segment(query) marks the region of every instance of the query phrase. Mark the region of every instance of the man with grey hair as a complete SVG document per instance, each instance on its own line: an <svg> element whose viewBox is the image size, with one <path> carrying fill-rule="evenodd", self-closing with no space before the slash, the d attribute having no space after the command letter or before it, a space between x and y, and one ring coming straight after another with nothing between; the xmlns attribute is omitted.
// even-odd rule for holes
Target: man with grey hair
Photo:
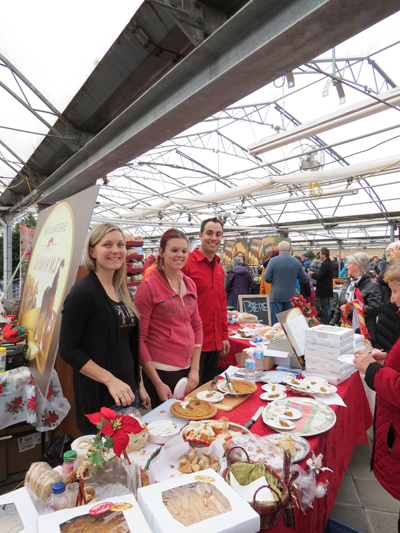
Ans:
<svg viewBox="0 0 400 533"><path fill-rule="evenodd" d="M278 245L279 255L270 260L266 271L264 274L264 279L267 283L271 283L270 301L271 319L272 324L278 322L276 314L292 308L291 299L296 293L296 282L298 278L301 283L309 283L309 278L303 269L301 263L297 259L290 255L290 244L286 241L281 241Z"/></svg>

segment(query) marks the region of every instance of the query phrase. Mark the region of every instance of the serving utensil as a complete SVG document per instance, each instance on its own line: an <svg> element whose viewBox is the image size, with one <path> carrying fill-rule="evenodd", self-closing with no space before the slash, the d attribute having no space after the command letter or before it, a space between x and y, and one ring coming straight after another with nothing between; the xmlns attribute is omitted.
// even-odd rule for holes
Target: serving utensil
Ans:
<svg viewBox="0 0 400 533"><path fill-rule="evenodd" d="M208 389L208 392L212 393L219 379L219 375L216 375L213 379Z"/></svg>
<svg viewBox="0 0 400 533"><path fill-rule="evenodd" d="M231 381L229 376L227 372L224 373L230 392L233 392L231 393L236 394L236 392Z"/></svg>

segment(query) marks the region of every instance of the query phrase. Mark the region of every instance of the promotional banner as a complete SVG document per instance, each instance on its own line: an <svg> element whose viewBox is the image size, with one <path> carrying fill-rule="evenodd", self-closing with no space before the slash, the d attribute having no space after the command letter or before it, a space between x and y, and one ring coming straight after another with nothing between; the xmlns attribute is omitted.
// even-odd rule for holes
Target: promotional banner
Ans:
<svg viewBox="0 0 400 533"><path fill-rule="evenodd" d="M36 228L27 226L26 224L20 223L20 259L24 258L20 266L20 287L25 277L26 271L31 250L34 236Z"/></svg>
<svg viewBox="0 0 400 533"><path fill-rule="evenodd" d="M18 324L27 326L28 334L30 368L33 378L45 398L58 347L62 304L75 280L84 243L99 187L95 186L77 194L41 212L39 216L22 293L18 319Z"/></svg>
<svg viewBox="0 0 400 533"><path fill-rule="evenodd" d="M223 265L226 266L231 262L232 258L236 256L240 252L244 253L245 260L245 264L247 264L248 252L248 243L247 238L240 238L242 239L228 240L224 241L224 249L221 260Z"/></svg>

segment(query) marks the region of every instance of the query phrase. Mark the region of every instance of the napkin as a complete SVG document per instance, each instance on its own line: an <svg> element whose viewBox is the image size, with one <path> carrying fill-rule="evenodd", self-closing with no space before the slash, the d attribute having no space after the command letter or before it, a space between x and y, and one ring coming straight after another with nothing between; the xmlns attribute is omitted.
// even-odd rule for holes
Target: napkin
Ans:
<svg viewBox="0 0 400 533"><path fill-rule="evenodd" d="M265 477L263 476L248 484L243 486L238 482L232 472L230 474L230 485L233 490L247 502L253 501L254 494L257 489L267 484ZM263 488L258 492L256 497L256 501L261 502L270 501L274 501L274 499L271 490L268 488Z"/></svg>

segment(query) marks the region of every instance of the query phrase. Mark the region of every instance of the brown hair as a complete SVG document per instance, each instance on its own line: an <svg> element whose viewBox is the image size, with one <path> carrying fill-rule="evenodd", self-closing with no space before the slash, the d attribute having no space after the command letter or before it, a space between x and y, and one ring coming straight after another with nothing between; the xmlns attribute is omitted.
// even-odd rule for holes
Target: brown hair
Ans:
<svg viewBox="0 0 400 533"><path fill-rule="evenodd" d="M208 222L219 223L221 226L223 232L224 225L223 227L223 223L219 218L215 217L213 218L209 218L202 221L200 230L200 234L203 234L204 230L205 227Z"/></svg>
<svg viewBox="0 0 400 533"><path fill-rule="evenodd" d="M167 244L169 240L176 238L183 238L189 243L188 237L183 231L173 228L166 231L162 236L160 240L160 244L159 246L162 252L164 252ZM165 278L163 271L163 259L159 253L157 260L157 269Z"/></svg>
<svg viewBox="0 0 400 533"><path fill-rule="evenodd" d="M294 255L294 259L295 258L299 261L301 262L301 257L297 255Z"/></svg>
<svg viewBox="0 0 400 533"><path fill-rule="evenodd" d="M121 233L122 238L125 240L123 230L117 225L113 223L103 223L92 228L87 237L83 252L83 266L90 272L96 272L96 260L90 256L90 248L94 248L107 234L113 231L117 231ZM119 298L131 312L133 312L139 319L139 313L134 305L129 291L127 287L127 274L126 261L120 268L114 272L113 279L113 284L116 292Z"/></svg>
<svg viewBox="0 0 400 533"><path fill-rule="evenodd" d="M321 249L321 254L323 255L327 258L331 257L330 256L330 252L328 248L324 247L322 248Z"/></svg>
<svg viewBox="0 0 400 533"><path fill-rule="evenodd" d="M400 284L400 258L398 259L397 259L391 264L386 269L384 276L384 280L386 283L393 282Z"/></svg>
<svg viewBox="0 0 400 533"><path fill-rule="evenodd" d="M271 254L271 258L275 257L279 255L279 251L277 247L276 247L272 249Z"/></svg>

